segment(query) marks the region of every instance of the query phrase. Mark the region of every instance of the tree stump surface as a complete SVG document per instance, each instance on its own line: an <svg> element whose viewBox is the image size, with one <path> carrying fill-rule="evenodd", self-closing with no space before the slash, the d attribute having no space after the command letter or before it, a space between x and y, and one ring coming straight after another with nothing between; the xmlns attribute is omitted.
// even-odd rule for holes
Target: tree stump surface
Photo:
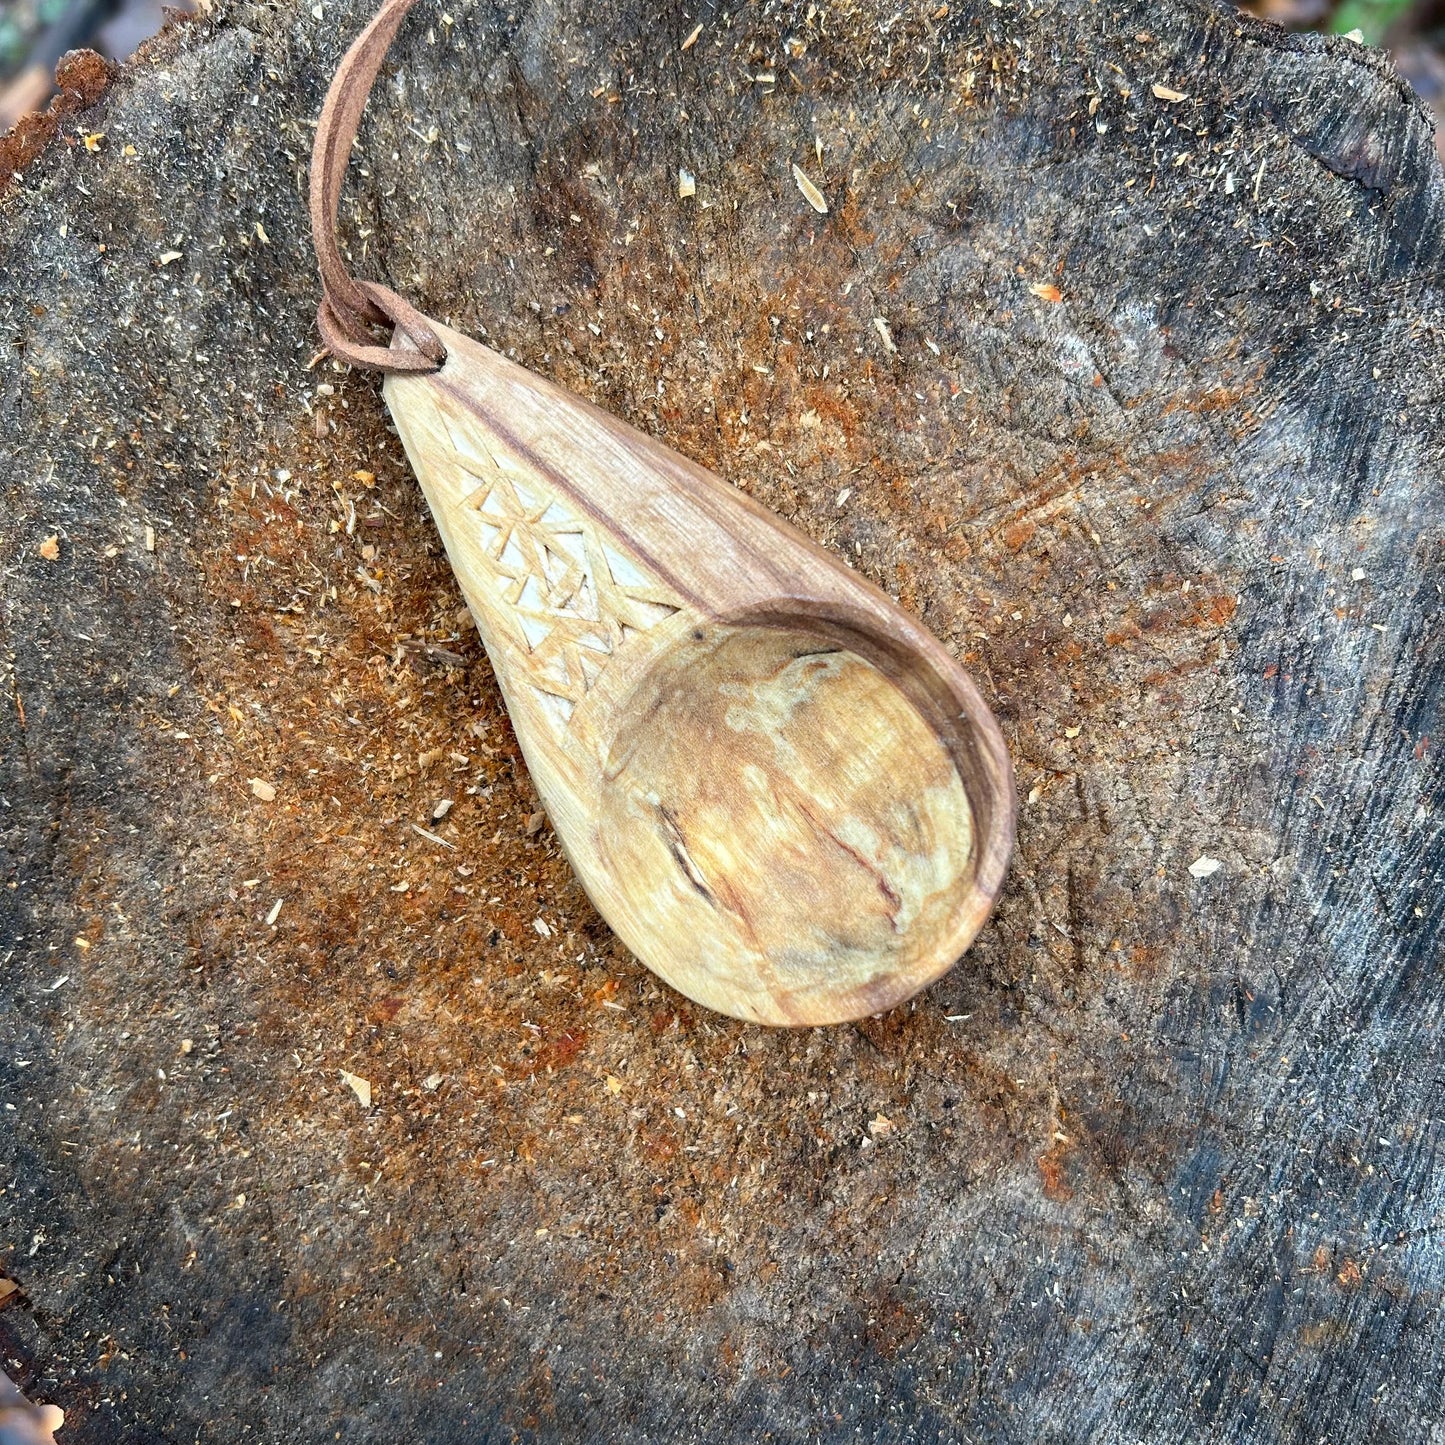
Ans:
<svg viewBox="0 0 1445 1445"><path fill-rule="evenodd" d="M1343 39L1291 36L1200 0L653 6L550 0L421 10L408 23L362 127L342 221L358 269L705 463L849 560L923 619L970 668L1002 720L1021 784L1018 854L998 914L960 965L911 1006L855 1026L784 1033L734 1023L681 1001L617 946L567 871L528 781L487 666L371 377L318 363L304 169L325 83L368 6L222 0L207 22L174 28L67 116L0 203L4 372L3 986L0 990L0 1271L19 1285L0 1316L0 1369L69 1414L62 1441L352 1440L1421 1441L1445 1439L1442 698L1445 189L1424 110L1379 55ZM828 199L820 216L792 178L795 163Z"/></svg>

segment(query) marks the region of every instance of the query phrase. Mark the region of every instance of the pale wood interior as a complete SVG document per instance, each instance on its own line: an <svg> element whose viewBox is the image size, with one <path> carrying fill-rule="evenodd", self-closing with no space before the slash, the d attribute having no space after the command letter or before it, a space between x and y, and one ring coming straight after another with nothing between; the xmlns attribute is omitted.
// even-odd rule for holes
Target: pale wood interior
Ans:
<svg viewBox="0 0 1445 1445"><path fill-rule="evenodd" d="M972 866L972 810L950 753L899 688L871 663L815 633L766 627L701 626L690 631L657 660L625 704L605 761L597 830L598 857L612 877L627 880L628 932L652 932L657 971L690 982L702 1000L730 1012L800 1021L814 1019L820 1008L854 1014L883 1006L932 959L940 929L947 930Z"/></svg>

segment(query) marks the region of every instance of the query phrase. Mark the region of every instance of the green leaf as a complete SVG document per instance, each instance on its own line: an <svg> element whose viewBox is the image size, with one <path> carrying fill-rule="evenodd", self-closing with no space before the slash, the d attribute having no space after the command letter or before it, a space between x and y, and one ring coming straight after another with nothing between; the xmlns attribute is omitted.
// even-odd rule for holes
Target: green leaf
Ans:
<svg viewBox="0 0 1445 1445"><path fill-rule="evenodd" d="M1331 20L1330 27L1334 33L1343 34L1358 30L1362 33L1365 44L1382 45L1386 30L1397 18L1408 10L1413 0L1343 0Z"/></svg>

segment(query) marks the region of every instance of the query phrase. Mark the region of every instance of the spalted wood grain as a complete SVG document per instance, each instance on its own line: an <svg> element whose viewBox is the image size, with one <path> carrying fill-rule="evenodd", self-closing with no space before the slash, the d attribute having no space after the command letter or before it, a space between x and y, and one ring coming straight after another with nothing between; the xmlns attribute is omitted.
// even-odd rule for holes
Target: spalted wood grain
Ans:
<svg viewBox="0 0 1445 1445"><path fill-rule="evenodd" d="M0 1364L33 1398L63 1405L68 1439L694 1439L1422 1441L1442 1428L1441 688L1442 184L1423 112L1378 56L1343 41L1289 37L1199 3L712 8L540 3L416 17L368 117L343 215L356 267L715 472L854 565L939 636L997 712L1020 776L1019 848L997 911L960 966L904 1009L842 1029L770 1032L685 1005L613 941L561 857L375 382L316 364L302 176L323 85L363 7L235 4L163 41L78 120L101 149L55 142L4 199L5 847L0 1266L24 1291L0 1316Z"/></svg>
<svg viewBox="0 0 1445 1445"><path fill-rule="evenodd" d="M951 654L876 587L718 478L659 442L458 333L439 327L447 361L437 373L389 376L383 392L485 646L531 775L566 854L593 903L640 960L688 997L738 1019L798 1026L848 1021L896 1007L947 971L973 940L997 898L1012 850L1016 800L1011 766L995 720Z"/></svg>

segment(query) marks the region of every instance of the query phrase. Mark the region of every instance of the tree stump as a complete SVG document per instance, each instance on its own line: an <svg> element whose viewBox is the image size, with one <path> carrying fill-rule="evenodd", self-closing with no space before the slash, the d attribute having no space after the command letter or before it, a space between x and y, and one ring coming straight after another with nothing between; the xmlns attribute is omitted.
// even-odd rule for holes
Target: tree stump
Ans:
<svg viewBox="0 0 1445 1445"><path fill-rule="evenodd" d="M853 1027L773 1032L710 1015L669 992L613 942L559 856L374 381L318 361L304 171L324 85L367 5L221 2L205 23L173 28L63 124L2 201L5 618L0 1270L18 1285L0 1319L0 1368L68 1416L62 1440L1424 1441L1445 1432L1442 1210L1442 486L1445 200L1426 113L1379 55L1343 39L1291 36L1200 0L982 0L692 8L550 0L419 10L369 108L342 218L357 269L706 464L857 566L926 622L975 675L1004 724L1020 781L1019 851L997 916L956 970L910 1006Z"/></svg>

